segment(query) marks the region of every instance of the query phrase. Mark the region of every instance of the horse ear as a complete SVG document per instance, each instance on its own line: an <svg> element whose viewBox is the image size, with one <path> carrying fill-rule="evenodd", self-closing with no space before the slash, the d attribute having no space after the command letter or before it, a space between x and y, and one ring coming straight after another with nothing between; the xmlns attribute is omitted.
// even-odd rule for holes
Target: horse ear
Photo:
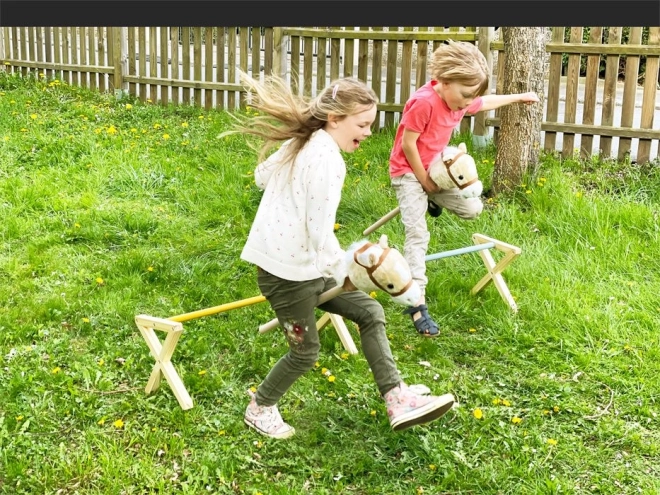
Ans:
<svg viewBox="0 0 660 495"><path fill-rule="evenodd" d="M461 142L458 146L459 149L465 153L467 153L467 148L465 144L465 143Z"/></svg>
<svg viewBox="0 0 660 495"><path fill-rule="evenodd" d="M388 246L388 239L386 234L382 234L380 238L378 243L381 248L386 249Z"/></svg>

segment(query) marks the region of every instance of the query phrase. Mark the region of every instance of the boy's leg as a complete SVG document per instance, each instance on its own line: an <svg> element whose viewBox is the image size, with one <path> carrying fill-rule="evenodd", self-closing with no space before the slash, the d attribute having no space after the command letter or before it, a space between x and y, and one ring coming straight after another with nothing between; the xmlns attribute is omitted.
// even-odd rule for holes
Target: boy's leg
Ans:
<svg viewBox="0 0 660 495"><path fill-rule="evenodd" d="M391 178L392 185L398 200L400 211L400 217L404 227L405 237L403 255L411 270L412 277L417 283L424 294L427 283L425 258L430 238L426 220L426 213L428 206L428 197L414 174L403 174L405 175Z"/></svg>
<svg viewBox="0 0 660 495"><path fill-rule="evenodd" d="M431 196L430 200L436 204L450 211L463 219L473 219L479 216L483 210L483 204L480 198L466 198L462 197L458 188L455 188L442 191Z"/></svg>
<svg viewBox="0 0 660 495"><path fill-rule="evenodd" d="M426 263L425 258L430 238L426 220L426 214L428 206L428 196L415 176L411 173L396 177L391 179L399 203L401 220L404 226L405 236L403 255L409 265L413 279L417 282L422 292L422 296L417 306L407 309L406 313L410 314L417 332L422 335L429 337L437 336L439 332L437 323L430 317L425 302L425 290L428 280L426 273Z"/></svg>

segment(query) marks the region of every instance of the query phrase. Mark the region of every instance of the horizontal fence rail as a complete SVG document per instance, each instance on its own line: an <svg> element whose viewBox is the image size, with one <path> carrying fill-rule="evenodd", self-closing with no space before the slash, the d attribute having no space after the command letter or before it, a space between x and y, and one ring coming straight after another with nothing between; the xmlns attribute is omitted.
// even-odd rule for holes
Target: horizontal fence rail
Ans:
<svg viewBox="0 0 660 495"><path fill-rule="evenodd" d="M55 80L103 92L112 91L161 104L183 104L230 110L244 108L246 94L238 78L239 69L258 79L273 73L287 79L295 92L312 98L337 77L357 77L371 86L379 97L378 114L373 130L396 126L408 96L429 80L428 67L434 50L447 40L474 42L486 57L493 74L493 91L501 92L505 52L494 28L480 27L375 27L5 27L0 30L0 61L5 71ZM638 164L650 161L658 156L660 102L658 80L660 52L660 27L548 28L546 89L542 129L544 149L572 157L578 150L582 158L597 154L622 160L635 154ZM464 118L458 130L472 132L476 136L496 138L500 121L498 110Z"/></svg>

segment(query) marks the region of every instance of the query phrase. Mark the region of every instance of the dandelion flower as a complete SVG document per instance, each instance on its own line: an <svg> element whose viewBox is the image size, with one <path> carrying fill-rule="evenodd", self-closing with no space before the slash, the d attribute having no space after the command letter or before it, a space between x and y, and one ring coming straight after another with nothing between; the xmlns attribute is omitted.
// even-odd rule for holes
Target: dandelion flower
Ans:
<svg viewBox="0 0 660 495"><path fill-rule="evenodd" d="M170 139L170 135L166 133L165 134L164 133L162 137L165 141L166 140Z"/></svg>
<svg viewBox="0 0 660 495"><path fill-rule="evenodd" d="M98 363L99 366L103 366L104 364L104 359L99 359L97 363Z"/></svg>
<svg viewBox="0 0 660 495"><path fill-rule="evenodd" d="M38 115L36 114L31 114L30 117L31 119L36 120L38 117Z"/></svg>
<svg viewBox="0 0 660 495"><path fill-rule="evenodd" d="M468 331L471 333L475 333L476 331L476 329L474 328L470 328Z"/></svg>
<svg viewBox="0 0 660 495"><path fill-rule="evenodd" d="M252 393L256 393L257 392L257 388L255 386L251 386L250 389L250 390Z"/></svg>
<svg viewBox="0 0 660 495"><path fill-rule="evenodd" d="M83 317L82 319L83 323L90 323L90 319L86 317Z"/></svg>
<svg viewBox="0 0 660 495"><path fill-rule="evenodd" d="M520 424L522 421L522 419L516 416L511 419L511 422L514 424Z"/></svg>
<svg viewBox="0 0 660 495"><path fill-rule="evenodd" d="M507 407L510 407L511 406L511 402L508 400L507 399L503 399L501 403L503 403L501 404Z"/></svg>
<svg viewBox="0 0 660 495"><path fill-rule="evenodd" d="M61 372L61 368L59 366L54 368L51 371L52 374L57 374Z"/></svg>
<svg viewBox="0 0 660 495"><path fill-rule="evenodd" d="M553 409L554 412L557 413L561 410L560 409L558 406L554 406Z"/></svg>
<svg viewBox="0 0 660 495"><path fill-rule="evenodd" d="M104 417L102 418L98 421L97 420L97 424L102 426L103 424L104 426L106 418Z"/></svg>
<svg viewBox="0 0 660 495"><path fill-rule="evenodd" d="M120 419L113 421L113 426L118 429L120 429L124 427L124 422Z"/></svg>
<svg viewBox="0 0 660 495"><path fill-rule="evenodd" d="M345 352L343 353L342 353L340 357L345 360L346 359L348 359L349 355L349 354Z"/></svg>
<svg viewBox="0 0 660 495"><path fill-rule="evenodd" d="M369 295L371 298L375 298L377 297L377 293L375 291L371 291L369 294Z"/></svg>
<svg viewBox="0 0 660 495"><path fill-rule="evenodd" d="M328 375L328 381L332 383L335 382L336 378L334 375L330 375L329 377Z"/></svg>
<svg viewBox="0 0 660 495"><path fill-rule="evenodd" d="M199 376L202 376L206 374L208 372L205 370L200 370L198 373Z"/></svg>
<svg viewBox="0 0 660 495"><path fill-rule="evenodd" d="M435 471L437 468L437 466L433 464L431 464L430 463L429 468L431 471Z"/></svg>
<svg viewBox="0 0 660 495"><path fill-rule="evenodd" d="M104 280L100 277L97 277L95 281L96 281L98 285L102 285L104 284Z"/></svg>
<svg viewBox="0 0 660 495"><path fill-rule="evenodd" d="M16 418L15 418L17 422L23 421L24 417L23 415L18 415L20 416L16 416Z"/></svg>
<svg viewBox="0 0 660 495"><path fill-rule="evenodd" d="M557 440L549 438L548 440L547 438L547 443L552 446L554 446L558 444Z"/></svg>
<svg viewBox="0 0 660 495"><path fill-rule="evenodd" d="M125 107L128 110L132 109L134 107L130 104L126 104Z"/></svg>
<svg viewBox="0 0 660 495"><path fill-rule="evenodd" d="M186 128L190 127L188 126L190 125L186 122L183 122L181 125L181 127Z"/></svg>
<svg viewBox="0 0 660 495"><path fill-rule="evenodd" d="M473 411L473 416L478 420L483 418L483 413L481 409L478 408Z"/></svg>
<svg viewBox="0 0 660 495"><path fill-rule="evenodd" d="M336 231L340 229L341 225L339 223L335 223L334 226L334 231Z"/></svg>

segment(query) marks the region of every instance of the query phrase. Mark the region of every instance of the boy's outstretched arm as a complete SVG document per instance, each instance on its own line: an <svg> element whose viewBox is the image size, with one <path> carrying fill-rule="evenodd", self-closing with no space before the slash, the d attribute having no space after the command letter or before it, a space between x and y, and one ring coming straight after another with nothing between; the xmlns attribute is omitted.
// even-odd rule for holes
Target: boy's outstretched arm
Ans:
<svg viewBox="0 0 660 495"><path fill-rule="evenodd" d="M417 146L417 141L420 135L420 133L404 128L402 139L402 149L417 179L426 193L435 193L440 191L437 185L430 177L424 167Z"/></svg>
<svg viewBox="0 0 660 495"><path fill-rule="evenodd" d="M527 92L525 93L502 95L491 94L482 96L483 104L480 111L487 111L492 110L514 103L522 103L531 104L541 101L535 92Z"/></svg>

